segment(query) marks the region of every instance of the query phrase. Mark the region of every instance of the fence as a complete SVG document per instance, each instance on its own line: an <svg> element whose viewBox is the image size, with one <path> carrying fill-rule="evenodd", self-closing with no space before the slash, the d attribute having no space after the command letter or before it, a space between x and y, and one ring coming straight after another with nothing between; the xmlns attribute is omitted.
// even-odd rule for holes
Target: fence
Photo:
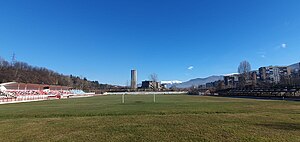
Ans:
<svg viewBox="0 0 300 142"><path fill-rule="evenodd" d="M10 98L6 97L1 97L0 99L0 103L4 104L6 103L10 103L25 102L35 101L48 100L49 98L49 96L45 95L38 95L34 96L19 96L15 98L11 97Z"/></svg>
<svg viewBox="0 0 300 142"><path fill-rule="evenodd" d="M175 95L186 94L189 92L107 92L103 94L106 95L124 95L122 94L127 95L155 95L153 94L160 95Z"/></svg>

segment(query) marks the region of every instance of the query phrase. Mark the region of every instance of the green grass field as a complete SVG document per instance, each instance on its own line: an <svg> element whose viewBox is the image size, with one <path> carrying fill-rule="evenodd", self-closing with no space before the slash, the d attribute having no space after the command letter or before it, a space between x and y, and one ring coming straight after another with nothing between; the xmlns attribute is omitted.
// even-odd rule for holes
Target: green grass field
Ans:
<svg viewBox="0 0 300 142"><path fill-rule="evenodd" d="M300 141L300 102L282 101L262 100L195 96L179 95L157 96L157 103L153 103L153 96L137 96L130 95L126 97L126 104L121 104L121 96L102 96L87 98L60 100L15 104L0 105L0 142L15 141L218 141L276 141L280 142L285 141Z"/></svg>

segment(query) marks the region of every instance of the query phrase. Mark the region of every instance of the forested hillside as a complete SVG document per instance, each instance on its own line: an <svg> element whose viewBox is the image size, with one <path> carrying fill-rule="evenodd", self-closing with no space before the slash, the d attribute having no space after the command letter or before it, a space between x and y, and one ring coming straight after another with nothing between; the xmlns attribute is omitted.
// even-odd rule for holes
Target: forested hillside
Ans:
<svg viewBox="0 0 300 142"><path fill-rule="evenodd" d="M88 90L94 90L105 89L114 88L114 86L105 84L101 84L97 81L90 81L88 80L84 77L75 76L71 75L64 75L42 67L36 67L28 64L24 62L16 61L9 62L4 59L0 57L0 83L15 81L15 82L28 83L44 84L53 85L58 85L67 86L79 89Z"/></svg>

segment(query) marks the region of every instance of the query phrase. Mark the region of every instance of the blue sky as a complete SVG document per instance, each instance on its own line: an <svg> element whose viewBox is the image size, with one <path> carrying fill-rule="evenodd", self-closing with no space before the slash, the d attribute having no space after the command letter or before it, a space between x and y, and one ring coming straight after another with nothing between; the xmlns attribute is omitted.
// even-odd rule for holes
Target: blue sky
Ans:
<svg viewBox="0 0 300 142"><path fill-rule="evenodd" d="M151 73L157 73L160 80L180 80L185 81L193 78L232 73L237 72L237 67L240 61L247 60L251 63L253 69L263 66L272 65L285 65L300 62L300 0L188 0L111 0L107 1L91 0L0 0L0 55L10 61L12 53L16 54L17 60L24 61L32 65L45 67L61 73L82 76L105 83L124 85L130 78L130 69L137 69L139 81L146 80Z"/></svg>

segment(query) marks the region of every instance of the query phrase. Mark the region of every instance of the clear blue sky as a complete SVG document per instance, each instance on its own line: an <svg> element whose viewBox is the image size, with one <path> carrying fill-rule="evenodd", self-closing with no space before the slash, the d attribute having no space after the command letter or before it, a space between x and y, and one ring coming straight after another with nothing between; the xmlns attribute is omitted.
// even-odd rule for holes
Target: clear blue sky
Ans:
<svg viewBox="0 0 300 142"><path fill-rule="evenodd" d="M0 5L0 55L9 61L12 53L16 54L17 60L23 61L33 65L45 67L64 74L82 75L91 80L98 80L103 83L118 84L124 85L130 78L130 69L138 69L139 82L148 78L149 74L154 73L158 74L160 80L180 80L185 81L193 78L224 74L237 72L237 67L240 61L247 60L251 63L253 69L268 65L285 65L300 62L300 0L294 0L157 0L80 0L1 0Z"/></svg>

